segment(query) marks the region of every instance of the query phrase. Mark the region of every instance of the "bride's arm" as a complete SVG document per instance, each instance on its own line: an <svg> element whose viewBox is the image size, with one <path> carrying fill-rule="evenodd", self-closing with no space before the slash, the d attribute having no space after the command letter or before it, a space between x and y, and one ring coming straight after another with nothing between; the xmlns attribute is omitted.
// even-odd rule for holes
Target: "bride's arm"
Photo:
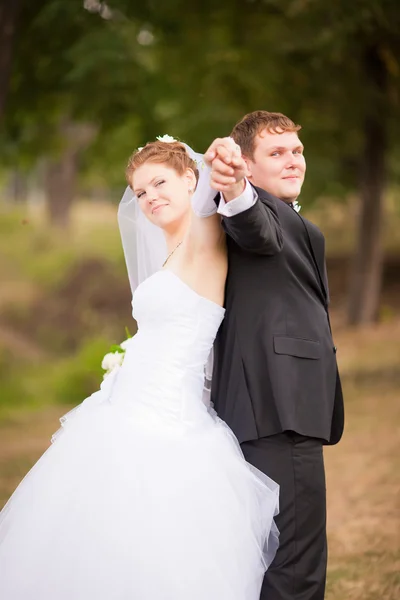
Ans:
<svg viewBox="0 0 400 600"><path fill-rule="evenodd" d="M207 173L202 172L196 191L192 198L192 207L193 211L189 235L190 244L195 252L211 252L219 249L224 246L225 240L225 235L221 223L221 216L217 212L217 206L216 201L217 193L210 185L210 179L211 169L204 164L199 168L207 169Z"/></svg>

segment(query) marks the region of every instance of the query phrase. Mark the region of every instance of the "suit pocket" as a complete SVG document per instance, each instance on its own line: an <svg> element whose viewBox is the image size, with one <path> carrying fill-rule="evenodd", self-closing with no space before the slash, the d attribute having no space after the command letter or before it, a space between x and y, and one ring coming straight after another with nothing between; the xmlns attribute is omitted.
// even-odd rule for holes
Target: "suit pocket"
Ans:
<svg viewBox="0 0 400 600"><path fill-rule="evenodd" d="M321 347L318 341L282 336L274 336L273 340L274 342L274 350L276 354L280 354L293 356L301 358L313 359L316 360L321 358Z"/></svg>

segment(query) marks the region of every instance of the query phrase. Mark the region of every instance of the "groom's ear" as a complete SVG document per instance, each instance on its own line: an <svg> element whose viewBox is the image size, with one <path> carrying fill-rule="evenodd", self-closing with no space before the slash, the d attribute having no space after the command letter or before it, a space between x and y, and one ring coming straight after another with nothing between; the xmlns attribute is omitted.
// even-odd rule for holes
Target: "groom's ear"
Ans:
<svg viewBox="0 0 400 600"><path fill-rule="evenodd" d="M242 155L243 160L245 161L247 170L245 174L245 178L246 176L250 181L252 176L251 164L251 160L249 159L244 155Z"/></svg>

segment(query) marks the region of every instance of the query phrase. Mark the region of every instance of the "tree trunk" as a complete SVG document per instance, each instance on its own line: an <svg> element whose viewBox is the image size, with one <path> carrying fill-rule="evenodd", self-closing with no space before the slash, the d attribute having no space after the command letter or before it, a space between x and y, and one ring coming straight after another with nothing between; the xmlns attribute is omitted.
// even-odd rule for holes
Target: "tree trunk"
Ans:
<svg viewBox="0 0 400 600"><path fill-rule="evenodd" d="M12 62L13 47L16 31L16 27L20 6L20 0L3 1L0 5L0 121L4 113L10 78Z"/></svg>
<svg viewBox="0 0 400 600"><path fill-rule="evenodd" d="M48 160L45 166L44 184L47 202L47 208L49 220L51 225L60 229L68 229L70 222L70 211L75 195L75 189L77 168L76 161L76 153L67 150L64 154L57 159Z"/></svg>
<svg viewBox="0 0 400 600"><path fill-rule="evenodd" d="M365 98L367 109L364 126L364 149L361 166L360 197L360 214L356 248L352 267L348 309L348 324L353 325L367 324L377 320L379 316L379 305L382 282L383 264L383 248L382 231L387 141L387 75L386 68L376 47L368 48L365 54L365 68L367 88Z"/></svg>
<svg viewBox="0 0 400 600"><path fill-rule="evenodd" d="M78 161L80 152L87 147L96 135L97 129L90 123L75 123L68 117L64 117L59 125L60 138L63 144L63 152L57 157L48 159L45 164L44 177L44 184L47 208L50 224L61 229L67 229L70 223L70 215L72 204L75 199L78 174Z"/></svg>
<svg viewBox="0 0 400 600"><path fill-rule="evenodd" d="M26 176L16 169L14 169L11 174L10 179L9 188L10 192L10 196L12 200L15 204L25 204L27 200L27 195L28 189Z"/></svg>

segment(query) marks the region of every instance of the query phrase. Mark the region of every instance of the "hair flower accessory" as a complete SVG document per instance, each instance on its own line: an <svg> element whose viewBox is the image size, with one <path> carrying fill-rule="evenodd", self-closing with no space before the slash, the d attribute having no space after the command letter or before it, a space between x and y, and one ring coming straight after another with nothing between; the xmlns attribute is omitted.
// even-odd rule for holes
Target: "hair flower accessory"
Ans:
<svg viewBox="0 0 400 600"><path fill-rule="evenodd" d="M168 143L176 142L177 140L171 136L167 134L166 134L162 136L157 136L156 139L161 142ZM136 152L140 152L145 148L143 147L138 147L136 151Z"/></svg>
<svg viewBox="0 0 400 600"><path fill-rule="evenodd" d="M171 136L167 134L166 134L162 136L157 136L156 139L161 142L168 143L176 142L177 140Z"/></svg>

